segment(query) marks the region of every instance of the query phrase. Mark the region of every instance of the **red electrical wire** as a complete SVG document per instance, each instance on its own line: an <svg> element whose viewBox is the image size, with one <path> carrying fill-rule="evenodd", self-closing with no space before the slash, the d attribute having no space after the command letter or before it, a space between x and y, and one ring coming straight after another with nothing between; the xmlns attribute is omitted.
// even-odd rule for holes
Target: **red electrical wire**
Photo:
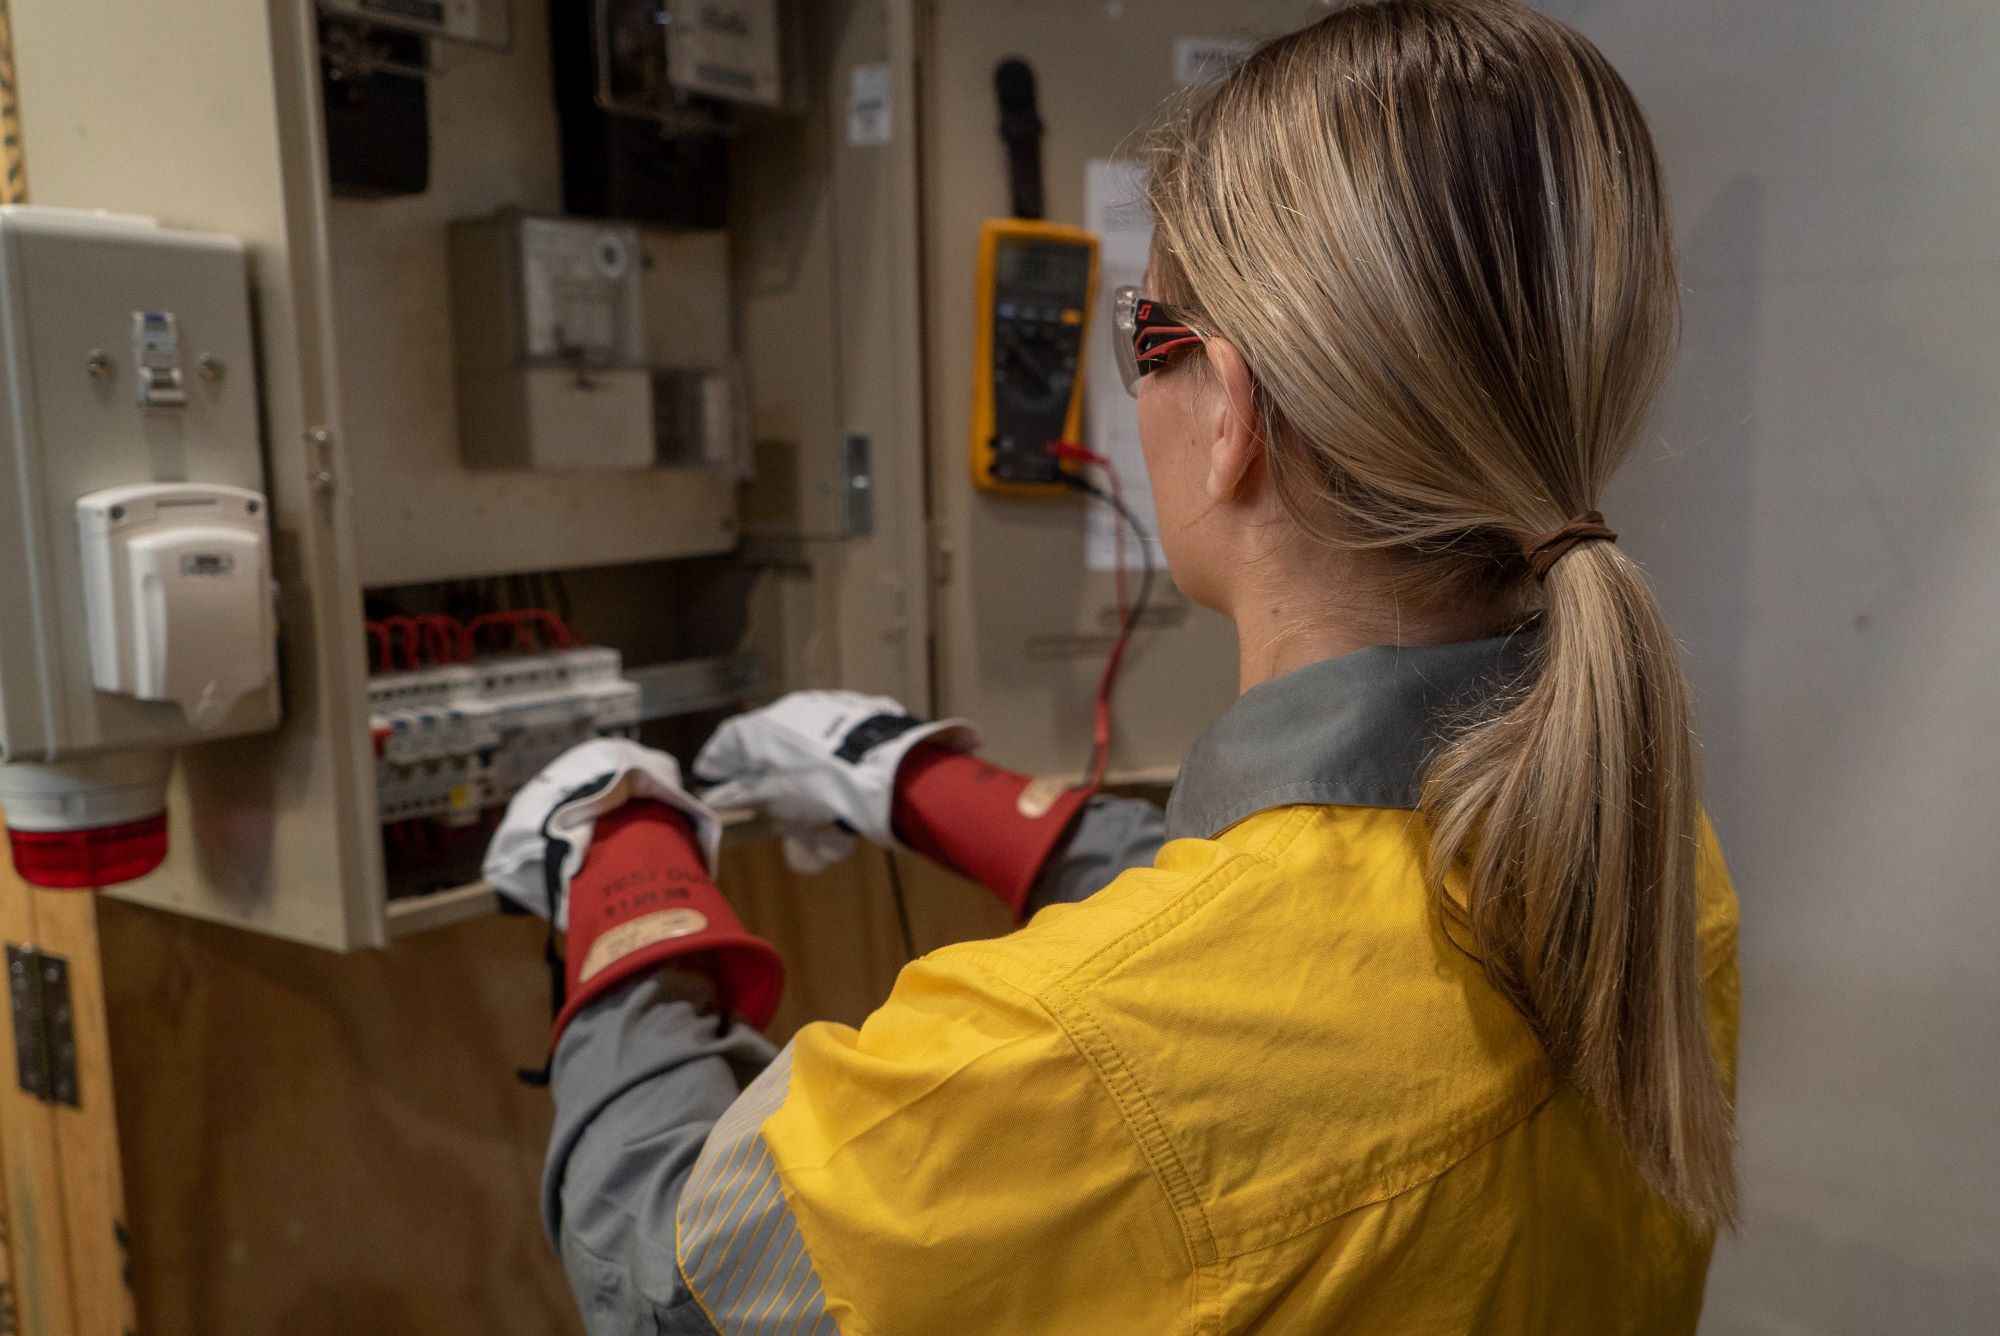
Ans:
<svg viewBox="0 0 2000 1336"><path fill-rule="evenodd" d="M1058 457L1068 461L1093 465L1103 470L1114 500L1123 503L1118 474L1108 457L1082 446L1068 442L1055 442L1050 448ZM1127 565L1125 559L1125 534L1121 528L1116 530L1117 551L1114 567L1115 594L1121 627L1129 613L1127 590Z"/></svg>
<svg viewBox="0 0 2000 1336"><path fill-rule="evenodd" d="M443 614L429 613L417 616L414 620L422 632L427 657L434 666L459 662L463 631L462 624L455 618Z"/></svg>
<svg viewBox="0 0 2000 1336"><path fill-rule="evenodd" d="M530 652L549 649L564 650L574 647L576 637L561 617L544 607L481 614L468 623L461 638L462 657L471 658L480 651L480 636L495 627L503 627L511 631L513 651Z"/></svg>
<svg viewBox="0 0 2000 1336"><path fill-rule="evenodd" d="M1086 786L1092 793L1101 788L1107 768L1112 732L1112 697L1134 626L1135 613L1127 599L1127 568L1124 530L1116 531L1117 551L1114 573L1120 627L1105 661L1093 703L1093 751ZM1061 460L1092 465L1104 471L1114 507L1121 519L1128 519L1116 469L1107 456L1070 442L1052 442L1048 448ZM1144 534L1134 533L1136 541L1146 542Z"/></svg>
<svg viewBox="0 0 2000 1336"><path fill-rule="evenodd" d="M420 634L414 619L403 615L393 615L382 620L380 624L393 643L399 646L402 668L415 669L420 666ZM394 654L389 667L396 667Z"/></svg>
<svg viewBox="0 0 2000 1336"><path fill-rule="evenodd" d="M525 609L514 614L521 622L535 625L547 631L549 638L549 646L562 651L574 646L574 636L567 624L556 613L544 608Z"/></svg>
<svg viewBox="0 0 2000 1336"><path fill-rule="evenodd" d="M467 623L462 641L465 657L476 657L481 651L481 635L495 627L507 628L512 634L515 649L519 649L522 636L522 631L513 614L505 612L482 613Z"/></svg>

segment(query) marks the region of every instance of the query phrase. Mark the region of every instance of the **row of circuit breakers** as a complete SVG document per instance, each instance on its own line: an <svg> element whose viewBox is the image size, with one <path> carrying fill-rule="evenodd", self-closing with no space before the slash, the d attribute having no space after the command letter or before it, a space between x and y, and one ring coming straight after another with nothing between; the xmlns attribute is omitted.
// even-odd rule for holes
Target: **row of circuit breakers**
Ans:
<svg viewBox="0 0 2000 1336"><path fill-rule="evenodd" d="M429 818L455 827L476 824L485 810L499 806L549 762L575 743L598 737L635 737L641 717L641 687L623 677L620 655L611 648L587 647L512 655L376 675L370 679L370 700L381 817L384 824Z"/></svg>

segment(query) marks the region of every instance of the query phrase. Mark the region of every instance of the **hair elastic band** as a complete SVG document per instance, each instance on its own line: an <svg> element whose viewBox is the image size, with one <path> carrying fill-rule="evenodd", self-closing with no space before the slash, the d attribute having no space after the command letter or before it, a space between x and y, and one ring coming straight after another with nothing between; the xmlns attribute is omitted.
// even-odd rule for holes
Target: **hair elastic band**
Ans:
<svg viewBox="0 0 2000 1336"><path fill-rule="evenodd" d="M1544 580L1553 565L1574 548L1584 543L1597 541L1616 542L1618 535L1604 524L1604 515L1593 509L1529 542L1522 551L1532 577L1538 581Z"/></svg>

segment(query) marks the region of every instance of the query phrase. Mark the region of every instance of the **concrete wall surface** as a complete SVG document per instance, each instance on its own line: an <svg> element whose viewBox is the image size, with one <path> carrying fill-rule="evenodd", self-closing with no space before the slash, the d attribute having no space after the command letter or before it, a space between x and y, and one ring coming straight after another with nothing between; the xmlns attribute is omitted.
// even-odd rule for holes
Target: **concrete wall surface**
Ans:
<svg viewBox="0 0 2000 1336"><path fill-rule="evenodd" d="M1743 1231L1718 1249L1704 1330L1714 1335L1989 1331L2000 1306L2000 586L2000 160L2000 9L1987 0L1546 0L1542 8L1583 28L1625 73L1646 106L1669 166L1687 289L1684 355L1654 432L1606 510L1659 582L1702 700L1710 801L1742 895L1745 992L1740 1119L1747 1211Z"/></svg>

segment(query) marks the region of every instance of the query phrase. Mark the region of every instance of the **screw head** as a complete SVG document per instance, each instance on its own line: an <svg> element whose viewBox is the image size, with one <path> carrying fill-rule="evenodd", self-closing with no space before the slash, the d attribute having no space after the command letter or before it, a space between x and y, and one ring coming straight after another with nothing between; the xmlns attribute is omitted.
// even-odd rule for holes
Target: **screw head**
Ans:
<svg viewBox="0 0 2000 1336"><path fill-rule="evenodd" d="M86 357L85 368L92 377L99 380L109 380L115 371L115 365L109 355L101 349L93 349Z"/></svg>
<svg viewBox="0 0 2000 1336"><path fill-rule="evenodd" d="M214 354L204 353L196 360L197 373L203 381L212 384L220 382L225 372L225 364Z"/></svg>

